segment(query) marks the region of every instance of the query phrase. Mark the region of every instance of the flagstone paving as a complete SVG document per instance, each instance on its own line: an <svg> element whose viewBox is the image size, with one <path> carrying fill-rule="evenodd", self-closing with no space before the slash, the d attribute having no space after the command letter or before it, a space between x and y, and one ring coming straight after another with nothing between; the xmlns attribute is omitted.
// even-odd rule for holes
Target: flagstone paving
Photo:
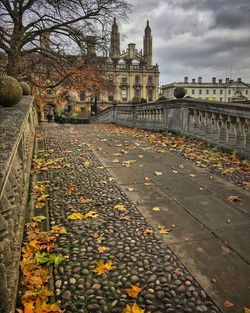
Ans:
<svg viewBox="0 0 250 313"><path fill-rule="evenodd" d="M157 154L151 144L141 140L136 140L129 135L113 134L106 128L99 125L68 125L44 124L46 154L48 159L63 158L60 162L61 168L48 170L48 178L51 183L50 190L49 213L51 225L64 225L68 232L57 239L57 252L70 256L54 272L54 282L56 296L66 313L107 312L121 313L127 304L131 305L136 302L146 312L158 313L173 312L243 312L243 307L249 307L250 281L249 221L248 192L214 176L211 184L211 174L205 170L194 166L191 162L168 152ZM74 213L84 214L91 211L98 213L92 218L70 220L69 216ZM229 203L225 196L238 194L244 200L241 205ZM113 265L102 274L95 271L99 260ZM136 298L131 298L126 291L132 284L142 289ZM164 234L159 232L159 225L163 225L168 231ZM235 304L232 308L224 308L225 301ZM182 165L177 172L176 164ZM155 206L160 209L152 210Z"/></svg>

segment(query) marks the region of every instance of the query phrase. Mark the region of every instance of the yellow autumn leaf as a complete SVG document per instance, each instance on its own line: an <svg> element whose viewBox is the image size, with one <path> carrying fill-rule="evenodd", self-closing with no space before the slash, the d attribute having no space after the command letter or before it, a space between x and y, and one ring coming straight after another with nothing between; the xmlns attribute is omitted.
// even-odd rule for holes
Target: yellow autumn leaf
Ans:
<svg viewBox="0 0 250 313"><path fill-rule="evenodd" d="M121 154L119 153L113 153L113 156L121 156Z"/></svg>
<svg viewBox="0 0 250 313"><path fill-rule="evenodd" d="M116 204L114 208L119 211L126 211L127 209L124 204L117 204L117 206Z"/></svg>
<svg viewBox="0 0 250 313"><path fill-rule="evenodd" d="M40 209L44 208L46 205L44 202L39 202L35 204L35 208Z"/></svg>
<svg viewBox="0 0 250 313"><path fill-rule="evenodd" d="M86 217L82 214L80 213L72 213L72 214L68 216L68 219L72 220L83 219Z"/></svg>
<svg viewBox="0 0 250 313"><path fill-rule="evenodd" d="M118 159L114 159L113 161L112 159L112 163L119 163L119 160Z"/></svg>
<svg viewBox="0 0 250 313"><path fill-rule="evenodd" d="M84 167L89 167L90 166L90 162L88 161L86 161L83 163Z"/></svg>
<svg viewBox="0 0 250 313"><path fill-rule="evenodd" d="M154 171L155 176L161 176L162 174L162 172L155 171L155 173Z"/></svg>
<svg viewBox="0 0 250 313"><path fill-rule="evenodd" d="M158 225L159 232L162 234L168 234L170 230L171 229L169 229L162 225Z"/></svg>
<svg viewBox="0 0 250 313"><path fill-rule="evenodd" d="M142 289L139 287L135 285L132 285L131 283L131 288L129 288L125 289L125 291L131 298L135 299L141 291Z"/></svg>
<svg viewBox="0 0 250 313"><path fill-rule="evenodd" d="M103 260L99 260L96 264L96 266L93 270L93 272L98 273L96 274L101 275L115 268L113 266L112 264L112 261L110 261L106 263L105 264Z"/></svg>
<svg viewBox="0 0 250 313"><path fill-rule="evenodd" d="M144 158L144 155L138 155L139 158Z"/></svg>
<svg viewBox="0 0 250 313"><path fill-rule="evenodd" d="M123 310L122 313L145 313L145 310L141 309L135 302L133 305L134 306L129 307L131 306L127 305L126 306Z"/></svg>
<svg viewBox="0 0 250 313"><path fill-rule="evenodd" d="M166 150L158 149L157 152L160 153L164 153L165 151Z"/></svg>
<svg viewBox="0 0 250 313"><path fill-rule="evenodd" d="M99 248L98 246L98 251L99 253L103 253L109 250L109 248L104 246L100 246Z"/></svg>
<svg viewBox="0 0 250 313"><path fill-rule="evenodd" d="M98 214L94 211L91 211L87 212L84 216L84 218L97 218L98 216Z"/></svg>
<svg viewBox="0 0 250 313"><path fill-rule="evenodd" d="M159 212L160 210L160 208L158 207L154 207L152 210L156 212Z"/></svg>
<svg viewBox="0 0 250 313"><path fill-rule="evenodd" d="M126 216L123 216L119 219L121 220L125 220L126 221L130 220L130 218L127 214Z"/></svg>
<svg viewBox="0 0 250 313"><path fill-rule="evenodd" d="M228 200L231 202L234 202L241 201L240 197L236 195L231 195L233 196L228 196L227 199Z"/></svg>

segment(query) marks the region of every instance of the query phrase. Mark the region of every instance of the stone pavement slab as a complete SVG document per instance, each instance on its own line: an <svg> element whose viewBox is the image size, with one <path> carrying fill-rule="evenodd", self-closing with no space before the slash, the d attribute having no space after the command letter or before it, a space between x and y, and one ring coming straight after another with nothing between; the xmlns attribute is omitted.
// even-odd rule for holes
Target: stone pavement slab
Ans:
<svg viewBox="0 0 250 313"><path fill-rule="evenodd" d="M211 179L208 171L196 167L193 163L168 152L159 154L150 143L127 136L111 134L107 128L100 125L76 125L72 126L51 124L45 126L47 149L53 149L51 157L63 155L66 161L71 167L49 173L52 182L51 199L51 222L62 223L67 227L68 234L59 239L59 250L71 257L64 266L55 271L56 293L67 313L78 312L121 312L125 304L135 302L123 291L133 283L141 287L142 291L136 300L146 312L158 313L175 312L218 312L209 297L217 304L222 312L243 313L243 306L250 307L249 288L249 247L246 243L248 239L249 217L244 213L249 197L245 193L241 210L226 200L213 186L215 179ZM67 220L67 215L78 211L85 212L89 210L96 210L100 216L94 220L72 222ZM92 273L98 259L114 262L116 269L100 276ZM120 149L128 150L128 154L118 157L121 163L112 163L113 153L117 153ZM145 158L136 158L136 162L127 168L122 166L122 161L134 159L137 154L145 154ZM65 191L69 183L74 183L77 188L74 195L65 197ZM234 186L218 179L218 184L221 188L230 187L233 195L237 190ZM79 204L77 200L80 196L94 199L90 204ZM158 229L159 224L171 229L168 235L159 234ZM123 203L127 208L126 212L120 212L114 209L115 204ZM101 245L107 246L110 250L102 255L96 249ZM235 307L228 309L223 305L226 300L233 302ZM72 153L64 154L63 150L69 147ZM161 208L160 212L151 211L156 206ZM163 172L160 176L155 176L154 171ZM211 278L216 278L216 284L211 283ZM138 191L130 192L127 188L133 188ZM87 161L91 164L86 167L83 163ZM93 235L101 240L99 244ZM145 230L154 232L147 234Z"/></svg>

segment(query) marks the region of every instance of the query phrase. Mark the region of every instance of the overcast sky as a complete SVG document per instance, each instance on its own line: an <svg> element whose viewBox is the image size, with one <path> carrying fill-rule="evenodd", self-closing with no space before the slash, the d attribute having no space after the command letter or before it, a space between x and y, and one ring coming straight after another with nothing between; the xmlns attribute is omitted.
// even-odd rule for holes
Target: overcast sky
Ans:
<svg viewBox="0 0 250 313"><path fill-rule="evenodd" d="M130 0L133 6L128 23L120 22L120 33L127 36L121 39L121 50L126 49L129 42L135 42L138 50L142 49L143 41L143 35L146 24L146 20L149 19L153 37L153 62L159 64L160 70L160 79L161 85L175 81L183 81L183 76L189 76L189 81L193 78L202 77L204 81L210 81L213 76L224 79L231 76L232 80L241 77L243 81L250 83L250 0Z"/></svg>

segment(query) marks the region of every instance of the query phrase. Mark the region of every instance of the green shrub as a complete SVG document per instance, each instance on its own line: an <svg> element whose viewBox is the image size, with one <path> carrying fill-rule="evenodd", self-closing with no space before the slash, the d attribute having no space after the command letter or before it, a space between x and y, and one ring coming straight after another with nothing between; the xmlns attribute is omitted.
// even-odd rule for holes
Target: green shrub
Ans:
<svg viewBox="0 0 250 313"><path fill-rule="evenodd" d="M21 99L23 94L22 89L18 81L14 78L10 76L5 75L1 75L0 78L0 104L4 106L13 106L18 103Z"/></svg>

